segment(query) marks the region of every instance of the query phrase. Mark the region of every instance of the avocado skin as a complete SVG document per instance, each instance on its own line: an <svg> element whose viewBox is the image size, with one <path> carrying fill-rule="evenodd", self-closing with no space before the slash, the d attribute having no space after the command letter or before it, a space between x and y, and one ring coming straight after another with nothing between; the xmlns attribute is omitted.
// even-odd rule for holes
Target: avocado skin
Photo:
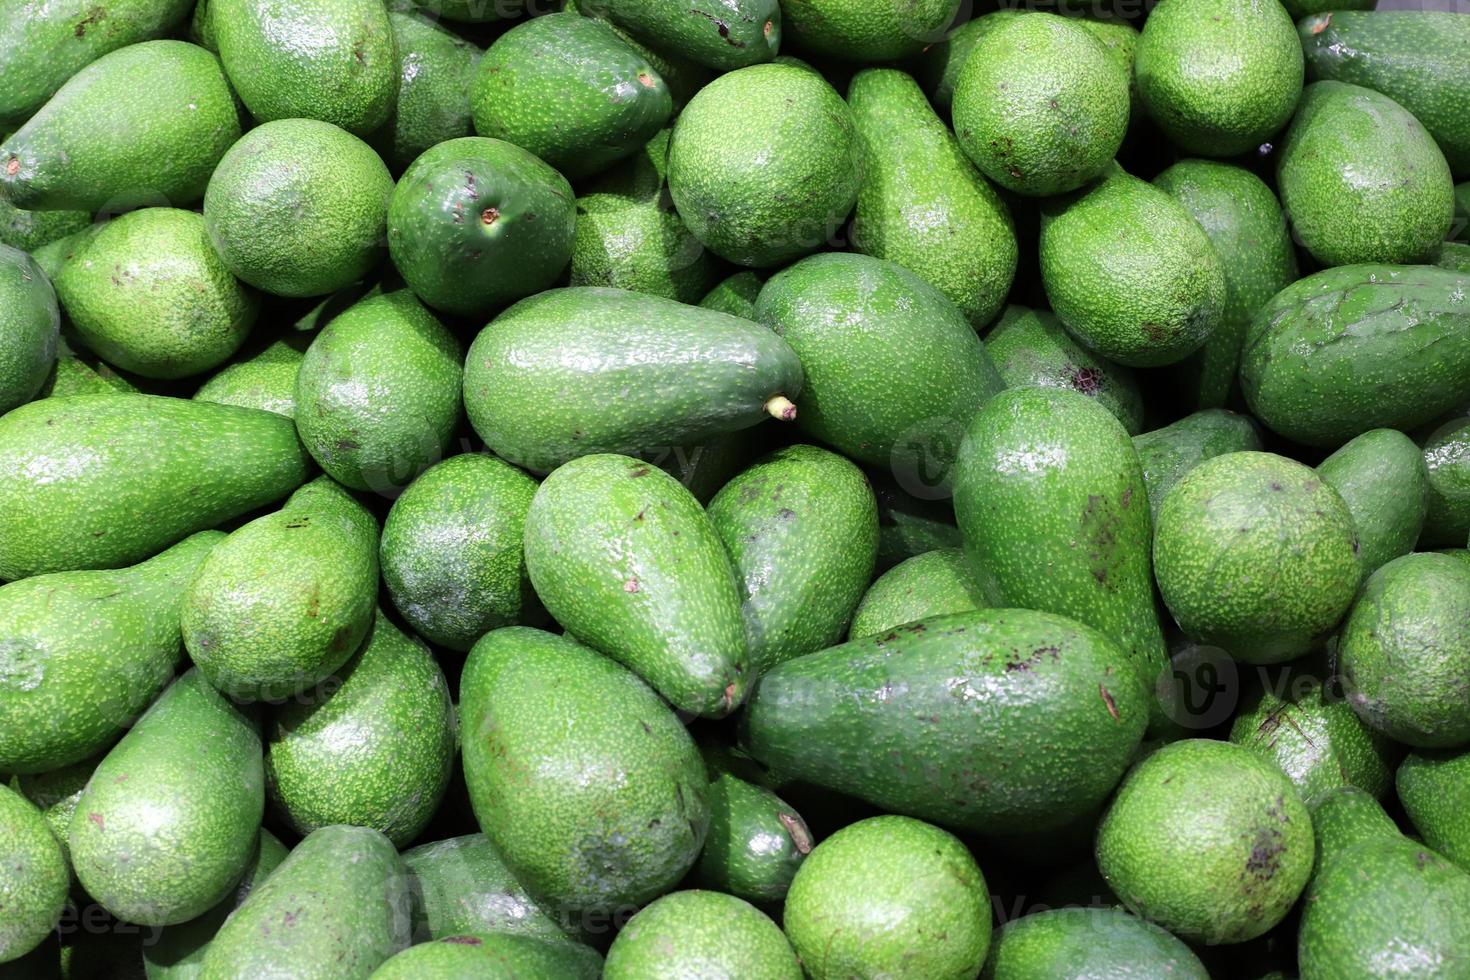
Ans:
<svg viewBox="0 0 1470 980"><path fill-rule="evenodd" d="M1369 578L1342 629L1337 653L1348 702L1370 727L1415 748L1448 748L1470 743L1470 707L1465 696L1465 677L1470 671L1470 642L1460 625L1470 613L1470 565L1447 554L1419 553L1402 556L1384 565ZM1411 672L1400 667L1407 659L1415 665Z"/></svg>
<svg viewBox="0 0 1470 980"><path fill-rule="evenodd" d="M1077 619L1109 636L1125 653L1142 683L1150 689L1166 665L1167 654L1155 602L1149 563L1151 526L1142 471L1132 444L1121 424L1100 403L1073 391L1018 387L999 394L974 417L962 443L955 476L955 512L977 584L991 606L1032 608Z"/></svg>
<svg viewBox="0 0 1470 980"><path fill-rule="evenodd" d="M423 643L405 634L379 612L360 651L313 692L273 708L266 727L265 772L269 797L295 831L304 835L320 827L338 823L375 828L400 848L416 838L437 810L449 782L456 745L454 712L443 672Z"/></svg>
<svg viewBox="0 0 1470 980"><path fill-rule="evenodd" d="M593 181L576 200L575 241L571 254L570 279L571 286L605 286L650 294L689 304L698 303L715 282L721 266L681 221L666 187L666 164L670 130L664 129L637 153ZM723 310L734 315L749 316L749 311Z"/></svg>
<svg viewBox="0 0 1470 980"><path fill-rule="evenodd" d="M365 828L336 825L319 829L299 843L280 866L260 884L220 928L206 954L199 980L243 980L268 976L288 976L296 980L340 980L347 977L365 977L396 952L410 945L410 899L407 876L397 853L381 833ZM259 939L267 931L274 940L267 943Z"/></svg>
<svg viewBox="0 0 1470 980"><path fill-rule="evenodd" d="M42 810L47 822L66 854L71 817L91 776L101 759L100 755L41 773L16 775L9 785Z"/></svg>
<svg viewBox="0 0 1470 980"><path fill-rule="evenodd" d="M568 12L540 16L511 28L488 48L479 65L470 95L475 132L521 146L573 180L597 173L642 148L669 120L674 105L666 83L649 62L621 40L606 22Z"/></svg>
<svg viewBox="0 0 1470 980"><path fill-rule="evenodd" d="M662 51L673 52L698 64L724 72L771 60L779 49L782 38L782 11L776 0L696 0L682 4L669 4L661 0L578 0L587 13L606 18L638 39Z"/></svg>
<svg viewBox="0 0 1470 980"><path fill-rule="evenodd" d="M853 253L823 253L801 261L773 275L760 292L755 316L786 341L801 359L806 379L796 420L801 431L860 462L892 470L899 479L920 482L928 492L947 485L963 426L1004 384L964 315L933 285L896 263ZM895 377L909 377L909 384L894 386Z"/></svg>
<svg viewBox="0 0 1470 980"><path fill-rule="evenodd" d="M49 278L27 253L7 245L0 245L0 416L38 396L58 358L60 317L55 291Z"/></svg>
<svg viewBox="0 0 1470 980"><path fill-rule="evenodd" d="M0 197L0 243L25 252L33 252L47 244L87 228L92 222L92 215L86 211L72 210L56 210L30 211L17 208L6 199Z"/></svg>
<svg viewBox="0 0 1470 980"><path fill-rule="evenodd" d="M1324 267L1362 263L1407 263L1421 260L1450 233L1454 215L1453 182L1444 155L1417 119L1391 98L1366 88L1337 81L1318 81L1306 87L1277 157L1277 181L1281 200L1298 240Z"/></svg>
<svg viewBox="0 0 1470 980"><path fill-rule="evenodd" d="M1121 146L1129 118L1129 75L1091 32L1054 13L1010 19L983 34L959 73L954 91L952 112L955 136L982 173L1002 187L1025 196L1047 197L1078 189L1104 172Z"/></svg>
<svg viewBox="0 0 1470 980"><path fill-rule="evenodd" d="M1011 304L1006 307L985 338L986 350L1008 388L1028 386L1073 390L1095 399L1118 418L1130 435L1136 435L1142 427L1144 408L1137 378L1131 369L1108 361L1078 344L1050 311Z"/></svg>
<svg viewBox="0 0 1470 980"><path fill-rule="evenodd" d="M1310 77L1365 86L1391 98L1408 110L1435 139L1457 179L1470 178L1470 122L1465 117L1465 100L1470 97L1470 26L1450 11L1354 10L1355 4L1300 19L1297 29Z"/></svg>
<svg viewBox="0 0 1470 980"><path fill-rule="evenodd" d="M1024 11L1008 9L1001 9L977 15L951 29L945 38L926 47L911 61L909 68L941 118L948 118L951 111L955 89L961 72L972 51L988 33Z"/></svg>
<svg viewBox="0 0 1470 980"><path fill-rule="evenodd" d="M309 689L341 666L357 648L371 627L378 580L377 522L369 512L329 478L320 477L295 492L281 509L251 521L214 549L195 574L186 593L181 618L183 641L193 660L211 684L239 701L285 699Z"/></svg>
<svg viewBox="0 0 1470 980"><path fill-rule="evenodd" d="M479 47L439 25L438 21L412 9L390 9L388 16L398 54L399 78L395 102L387 121L367 139L396 173L402 172L422 153L439 143L473 135L469 90L482 52Z"/></svg>
<svg viewBox="0 0 1470 980"><path fill-rule="evenodd" d="M1325 270L1291 284L1263 307L1251 323L1242 352L1240 378L1244 397L1254 416L1281 435L1309 446L1335 447L1369 429L1385 427L1408 431L1459 405L1470 378L1470 312L1456 296L1470 291L1470 276L1428 266L1356 265Z"/></svg>
<svg viewBox="0 0 1470 980"><path fill-rule="evenodd" d="M642 980L651 976L728 977L738 976L752 980L801 980L803 971L785 935L767 915L741 898L715 891L685 890L664 895L636 913L613 940L602 976L607 980Z"/></svg>
<svg viewBox="0 0 1470 980"><path fill-rule="evenodd" d="M1199 409L1224 407L1235 386L1242 345L1253 316L1275 295L1299 277L1298 261L1284 214L1274 193L1260 178L1244 168L1216 161L1186 160L1173 164L1152 182L1176 199L1199 222L1220 260L1225 278L1226 292L1220 323L1201 348L1173 368L1178 387L1184 394L1186 404Z"/></svg>
<svg viewBox="0 0 1470 980"><path fill-rule="evenodd" d="M1166 192L1116 169L1078 193L1045 201L1041 207L1040 262L1042 283L1054 313L1084 345L1120 364L1132 367L1155 367L1176 364L1200 348L1221 325L1227 296L1224 268L1207 235L1188 210Z"/></svg>
<svg viewBox="0 0 1470 980"><path fill-rule="evenodd" d="M1429 257L1430 264L1459 273L1470 273L1470 244L1459 242L1446 241L1435 247Z"/></svg>
<svg viewBox="0 0 1470 980"><path fill-rule="evenodd" d="M1257 427L1251 417L1219 408L1200 410L1164 427L1134 436L1133 444L1141 465L1153 519L1157 521L1160 507L1169 490L1188 472L1204 461L1226 453L1262 450L1262 445Z"/></svg>
<svg viewBox="0 0 1470 980"><path fill-rule="evenodd" d="M499 933L465 934L439 938L398 953L371 974L371 980L459 980L466 977L524 977L545 980L597 980L602 974L602 958L595 950L581 944Z"/></svg>
<svg viewBox="0 0 1470 980"><path fill-rule="evenodd" d="M636 53L647 59L649 63L662 78L668 87L673 101L674 113L678 113L693 95L714 77L713 71L679 51L679 46L675 46L673 53L656 49L636 37L625 28L608 19L607 4L591 0L565 0L563 10L605 20L610 24L618 38ZM663 10L662 5L652 4L652 8L657 11ZM774 6L775 0L766 0Z"/></svg>
<svg viewBox="0 0 1470 980"><path fill-rule="evenodd" d="M381 545L382 576L395 606L414 630L435 645L466 652L478 638L493 629L516 624L537 608L525 567L522 542L526 515L537 488L536 480L489 454L462 454L436 464L414 481L394 503L384 524Z"/></svg>
<svg viewBox="0 0 1470 980"><path fill-rule="evenodd" d="M461 414L462 355L460 345L448 329L406 289L366 297L336 317L315 337L302 362L296 385L296 427L303 443L326 472L349 489L382 493L403 488L445 454Z"/></svg>
<svg viewBox="0 0 1470 980"><path fill-rule="evenodd" d="M1447 421L1424 437L1422 459L1427 476L1428 508L1418 541L1421 548L1459 546L1470 532L1470 418L1459 417Z"/></svg>
<svg viewBox="0 0 1470 980"><path fill-rule="evenodd" d="M74 75L17 131L0 144L0 189L16 207L32 210L120 211L142 205L164 203L177 207L190 207L200 200L214 167L242 133L233 94L216 57L185 41L159 40L132 45L103 56Z"/></svg>
<svg viewBox="0 0 1470 980"><path fill-rule="evenodd" d="M480 137L464 137L434 146L413 162L396 185L388 212L387 225L389 251L395 265L413 291L431 307L464 316L481 316L504 304L549 287L560 277L572 254L577 217L572 189L564 177L532 154L508 142Z"/></svg>
<svg viewBox="0 0 1470 980"><path fill-rule="evenodd" d="M857 202L852 234L857 251L896 262L931 282L962 310L976 328L990 321L1001 307L1016 273L1017 249L1013 223L1007 205L972 165L948 128L932 110L915 80L902 72L890 69L868 69L857 74L849 85L847 98L864 144L865 171Z"/></svg>
<svg viewBox="0 0 1470 980"><path fill-rule="evenodd" d="M1097 829L1096 860L1105 880L1131 912L1154 921L1183 938L1212 943L1240 943L1265 933L1288 913L1307 882L1313 866L1312 821L1294 786L1275 765L1237 745L1208 739L1187 739L1164 746L1140 762L1127 776Z"/></svg>
<svg viewBox="0 0 1470 980"><path fill-rule="evenodd" d="M1166 976L1174 980L1208 980L1209 973L1192 950L1165 929L1118 908L1068 907L1047 909L1009 921L995 929L981 980L1045 980L1070 974L1122 980L1151 980Z"/></svg>
<svg viewBox="0 0 1470 980"><path fill-rule="evenodd" d="M480 826L494 842L519 882L563 912L607 913L642 904L673 887L694 863L705 838L709 820L707 777L701 758L684 726L650 688L615 662L566 638L518 626L487 633L470 652L460 686L465 778Z"/></svg>
<svg viewBox="0 0 1470 980"><path fill-rule="evenodd" d="M720 718L739 707L754 676L743 624L739 581L713 523L686 489L665 472L633 458L609 453L578 458L554 471L539 487L526 517L524 540L526 567L540 600L568 633L633 670L679 710Z"/></svg>
<svg viewBox="0 0 1470 980"><path fill-rule="evenodd" d="M411 877L414 902L414 942L421 942L472 933L516 934L551 941L567 939L572 930L563 930L562 917L545 903L528 894L509 869L495 844L487 836L478 833L423 844L403 852L403 861Z"/></svg>
<svg viewBox="0 0 1470 980"><path fill-rule="evenodd" d="M853 615L848 636L851 641L888 632L898 626L939 615L967 612L986 607L986 602L970 570L968 561L961 548L939 548L906 559L882 574L867 590Z"/></svg>
<svg viewBox="0 0 1470 980"><path fill-rule="evenodd" d="M812 980L829 980L857 976L909 976L953 980L977 976L990 945L990 906L983 874L964 844L948 832L909 817L885 815L850 824L817 846L796 876L783 911L783 927Z"/></svg>
<svg viewBox="0 0 1470 980"><path fill-rule="evenodd" d="M695 95L675 123L669 149L668 183L673 202L687 227L711 252L740 265L761 268L779 266L822 247L839 231L857 200L864 172L863 147L853 114L837 92L818 73L788 64L756 65L720 76ZM789 152L794 145L805 148L799 153Z"/></svg>
<svg viewBox="0 0 1470 980"><path fill-rule="evenodd" d="M204 198L204 215L210 239L226 266L242 280L266 292L287 297L305 297L329 294L365 276L379 261L394 184L388 168L367 144L331 124L312 119L287 119L258 126L232 146L210 178Z"/></svg>
<svg viewBox="0 0 1470 980"><path fill-rule="evenodd" d="M145 925L171 925L194 919L220 901L240 880L257 845L264 800L258 721L216 692L198 670L190 670L167 688L99 765L78 803L67 834L71 861L85 891L120 919Z"/></svg>
<svg viewBox="0 0 1470 980"><path fill-rule="evenodd" d="M746 319L753 319L757 299L764 282L759 274L751 270L743 270L732 274L714 286L697 302L698 306Z"/></svg>
<svg viewBox="0 0 1470 980"><path fill-rule="evenodd" d="M1398 795L1415 828L1429 845L1464 870L1470 871L1470 824L1467 820L1467 809L1470 805L1470 751L1461 750L1419 751L1408 754L1398 770L1395 779Z"/></svg>
<svg viewBox="0 0 1470 980"><path fill-rule="evenodd" d="M285 496L305 480L309 461L288 420L272 413L159 396L115 394L46 399L25 405L0 418L0 579L12 580L52 571L115 567L139 562L193 532L216 525Z"/></svg>
<svg viewBox="0 0 1470 980"><path fill-rule="evenodd" d="M872 575L878 540L877 504L864 473L844 457L815 446L799 445L779 449L736 476L717 493L707 507L709 519L730 557L740 584L750 669L758 676L776 664L839 643Z"/></svg>
<svg viewBox="0 0 1470 980"><path fill-rule="evenodd" d="M1048 612L985 610L932 618L790 661L767 672L753 694L743 719L745 744L753 757L787 777L860 798L885 809L988 834L1002 834L1023 826L1039 830L1061 826L1101 802L1122 775L1143 733L1149 709L1148 691L1117 644L1092 628ZM1058 751L1044 757L1027 749L1038 744L1087 748L1087 761Z"/></svg>
<svg viewBox="0 0 1470 980"><path fill-rule="evenodd" d="M269 411L294 419L296 382L303 357L303 353L284 341L275 341L253 356L227 364L202 384L192 397L197 400Z"/></svg>
<svg viewBox="0 0 1470 980"><path fill-rule="evenodd" d="M209 0L210 27L226 72L242 102L259 122L298 118L319 119L362 136L382 126L394 108L399 82L398 51L385 3L374 0Z"/></svg>
<svg viewBox="0 0 1470 980"><path fill-rule="evenodd" d="M711 775L709 798L711 815L708 835L692 876L702 886L755 903L779 903L784 899L792 879L813 844L812 833L799 813L768 788L741 778L733 769L708 753L704 756Z"/></svg>
<svg viewBox="0 0 1470 980"><path fill-rule="evenodd" d="M1293 460L1269 453L1248 451L1224 454L1203 462L1184 475L1164 497L1155 528L1153 555L1155 576L1164 601L1185 634L1197 642L1220 646L1238 661L1257 664L1281 663L1307 652L1315 640L1336 625L1351 604L1362 578L1357 532L1351 514L1339 494L1314 471ZM1220 589L1220 582L1233 583L1229 590Z"/></svg>
<svg viewBox="0 0 1470 980"><path fill-rule="evenodd" d="M802 393L802 366L795 351L768 330L753 322L647 295L593 286L550 290L518 302L483 329L470 347L465 367L464 401L471 424L493 452L511 463L544 473L573 458L595 452L640 453L699 443L717 435L747 428L768 417L764 405L778 393L794 400Z"/></svg>
<svg viewBox="0 0 1470 980"><path fill-rule="evenodd" d="M114 218L77 250L56 279L56 291L73 327L90 349L115 367L152 379L176 379L199 374L219 366L237 351L254 325L259 311L259 299L228 271L210 244L202 217L195 212L169 208L148 208Z"/></svg>
<svg viewBox="0 0 1470 980"><path fill-rule="evenodd" d="M782 0L782 13L786 38L804 53L846 61L867 62L893 61L917 54L927 45L941 40L961 7L961 0L909 0L903 3L867 3L860 0Z"/></svg>
<svg viewBox="0 0 1470 980"><path fill-rule="evenodd" d="M1414 550L1429 508L1432 475L1426 468L1424 455L1407 435L1392 429L1374 429L1354 437L1316 467L1318 474L1340 494L1353 517L1359 540L1359 555L1365 577L1390 560ZM1461 536L1470 531L1470 522Z"/></svg>
<svg viewBox="0 0 1470 980"><path fill-rule="evenodd" d="M0 873L0 885L6 894L6 916L0 927L0 964L19 959L41 944L60 920L66 905L70 876L64 850L39 810L27 799L4 784L0 783L0 845L8 859Z"/></svg>

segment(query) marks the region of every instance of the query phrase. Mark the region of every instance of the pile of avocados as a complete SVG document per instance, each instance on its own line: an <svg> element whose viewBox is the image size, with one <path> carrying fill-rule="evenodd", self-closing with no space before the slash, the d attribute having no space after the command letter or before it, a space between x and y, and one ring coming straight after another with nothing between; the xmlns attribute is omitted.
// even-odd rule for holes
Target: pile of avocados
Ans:
<svg viewBox="0 0 1470 980"><path fill-rule="evenodd" d="M0 11L0 980L1053 980L1470 980L1470 7L1349 0L660 0L10 0Z"/></svg>

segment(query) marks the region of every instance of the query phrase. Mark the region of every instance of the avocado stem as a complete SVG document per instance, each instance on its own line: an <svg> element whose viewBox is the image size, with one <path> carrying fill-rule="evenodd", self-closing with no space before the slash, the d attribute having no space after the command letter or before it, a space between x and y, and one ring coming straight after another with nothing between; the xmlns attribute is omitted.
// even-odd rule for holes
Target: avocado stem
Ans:
<svg viewBox="0 0 1470 980"><path fill-rule="evenodd" d="M783 395L778 394L769 399L763 406L765 411L774 418L781 421L793 421L797 416L797 406Z"/></svg>

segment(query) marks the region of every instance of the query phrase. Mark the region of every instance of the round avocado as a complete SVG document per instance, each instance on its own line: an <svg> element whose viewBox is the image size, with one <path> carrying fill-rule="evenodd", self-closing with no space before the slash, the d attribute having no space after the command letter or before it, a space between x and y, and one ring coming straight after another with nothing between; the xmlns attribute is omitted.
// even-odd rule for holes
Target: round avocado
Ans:
<svg viewBox="0 0 1470 980"><path fill-rule="evenodd" d="M1133 980L1208 980L1209 973L1191 949L1163 928L1117 908L1073 907L1046 910L1014 919L996 929L981 980L1051 980L1061 976Z"/></svg>
<svg viewBox="0 0 1470 980"><path fill-rule="evenodd" d="M22 957L45 940L60 919L67 901L70 874L63 849L40 810L17 792L0 782L0 894L5 895L4 916L0 918L0 963L7 963Z"/></svg>
<svg viewBox="0 0 1470 980"><path fill-rule="evenodd" d="M603 980L646 980L650 978L739 977L750 980L801 980L802 970L787 938L767 915L740 898L714 891L688 890L667 894L639 910L618 934L608 951Z"/></svg>

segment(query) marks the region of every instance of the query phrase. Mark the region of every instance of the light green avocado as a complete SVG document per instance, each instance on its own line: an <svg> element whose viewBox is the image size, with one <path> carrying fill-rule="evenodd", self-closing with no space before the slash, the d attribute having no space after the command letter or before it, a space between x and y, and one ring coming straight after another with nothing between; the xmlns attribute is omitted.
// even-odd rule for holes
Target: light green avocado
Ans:
<svg viewBox="0 0 1470 980"><path fill-rule="evenodd" d="M942 39L961 6L961 0L875 0L783 0L781 6L786 38L801 51L822 57L861 62L887 62L918 54L924 47Z"/></svg>
<svg viewBox="0 0 1470 980"><path fill-rule="evenodd" d="M782 11L776 0L691 0L687 3L671 4L663 0L577 0L584 11L607 19L633 36L654 48L722 72L769 61L777 54L782 38Z"/></svg>
<svg viewBox="0 0 1470 980"><path fill-rule="evenodd" d="M1398 769L1395 780L1398 794L1414 826L1430 846L1465 870L1470 871L1470 793L1470 750L1418 751L1411 753Z"/></svg>
<svg viewBox="0 0 1470 980"><path fill-rule="evenodd" d="M737 976L751 980L802 980L803 970L783 931L764 913L739 897L715 891L683 890L663 896L638 911L618 933L608 951L603 980L642 980L653 976L724 977Z"/></svg>
<svg viewBox="0 0 1470 980"><path fill-rule="evenodd" d="M1134 436L1133 443L1141 465L1153 520L1157 522L1159 510L1168 492L1181 477L1205 460L1230 452L1255 451L1262 448L1258 427L1250 416L1216 408L1195 412L1164 427Z"/></svg>
<svg viewBox="0 0 1470 980"><path fill-rule="evenodd" d="M59 922L66 907L70 876L65 852L39 809L19 793L0 783L0 850L7 858L0 868L0 891L6 896L4 920L0 920L0 964L14 962L42 944Z"/></svg>
<svg viewBox="0 0 1470 980"><path fill-rule="evenodd" d="M754 319L755 303L765 280L753 270L743 270L732 274L713 287L698 303L700 307L747 319Z"/></svg>
<svg viewBox="0 0 1470 980"><path fill-rule="evenodd" d="M33 252L45 245L83 230L91 224L92 218L89 212L77 210L52 210L30 211L17 208L7 199L0 196L0 243L27 252Z"/></svg>
<svg viewBox="0 0 1470 980"><path fill-rule="evenodd" d="M1390 560L1414 550L1429 511L1432 480L1419 447L1403 433L1390 429L1373 429L1350 440L1316 467L1319 475L1339 493L1351 514L1358 533L1359 555L1365 578ZM1470 531L1468 523L1460 538Z"/></svg>
<svg viewBox="0 0 1470 980"><path fill-rule="evenodd" d="M813 846L813 834L799 813L767 787L741 777L746 768L736 763L734 753L707 748L703 754L711 777L709 789L710 823L707 837L693 875L702 886L759 904L782 902L796 872Z"/></svg>
<svg viewBox="0 0 1470 980"><path fill-rule="evenodd" d="M0 416L36 397L44 386L58 357L60 315L52 282L34 260L24 252L8 245L0 245Z"/></svg>
<svg viewBox="0 0 1470 980"><path fill-rule="evenodd" d="M227 364L202 384L192 397L197 400L269 411L294 419L296 383L303 357L302 351L284 341L274 341L255 355Z"/></svg>
<svg viewBox="0 0 1470 980"><path fill-rule="evenodd" d="M908 558L882 574L867 590L853 615L849 630L849 638L854 640L886 633L899 626L934 616L958 613L984 608L987 604L971 572L968 560L960 548L940 548Z"/></svg>
<svg viewBox="0 0 1470 980"><path fill-rule="evenodd" d="M540 980L595 980L602 975L602 957L589 946L565 941L550 941L526 936L490 933L456 935L436 939L398 953L371 974L370 980L460 980L467 977L503 978L510 980L522 977Z"/></svg>
<svg viewBox="0 0 1470 980"><path fill-rule="evenodd" d="M1027 11L1003 8L995 11L980 13L954 27L944 38L927 46L910 63L910 69L928 97L935 111L943 118L948 118L952 107L955 88L964 65L981 39L1008 20Z"/></svg>
<svg viewBox="0 0 1470 980"><path fill-rule="evenodd" d="M1209 972L1189 947L1162 927L1114 907L1051 908L1008 921L995 930L981 980L1047 980L1068 974L1112 980L1155 980L1164 976L1173 980L1209 980Z"/></svg>
<svg viewBox="0 0 1470 980"><path fill-rule="evenodd" d="M561 940L574 933L570 922L541 900L530 895L510 871L495 844L487 836L478 833L426 843L403 852L403 860L411 877L414 902L414 941L421 942L470 933L516 934L547 940Z"/></svg>
<svg viewBox="0 0 1470 980"><path fill-rule="evenodd" d="M72 816L89 779L101 760L101 756L92 756L84 760L40 773L16 775L11 782L12 787L41 809L50 828L62 845L63 853L67 853L67 840Z"/></svg>
<svg viewBox="0 0 1470 980"><path fill-rule="evenodd" d="M398 53L399 79L394 106L386 122L368 138L396 173L405 170L419 155L439 143L473 134L469 90L482 51L474 44L440 25L436 19L411 9L395 9L391 4L388 15Z"/></svg>

